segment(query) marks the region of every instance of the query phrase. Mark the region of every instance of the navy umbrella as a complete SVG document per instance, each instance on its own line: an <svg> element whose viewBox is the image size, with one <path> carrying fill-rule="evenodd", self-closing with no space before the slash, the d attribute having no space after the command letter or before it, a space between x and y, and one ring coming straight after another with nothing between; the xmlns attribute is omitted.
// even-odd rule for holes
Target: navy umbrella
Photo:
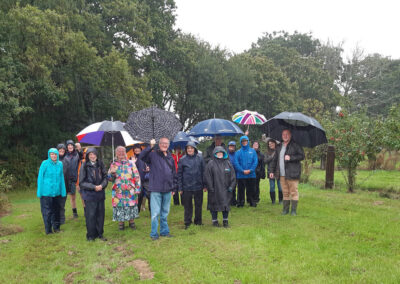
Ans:
<svg viewBox="0 0 400 284"><path fill-rule="evenodd" d="M182 131L180 131L174 138L170 144L170 149L175 149L173 148L179 147L183 149L187 144L187 143L191 141L195 143L195 144L199 144L199 141L192 136L190 136L186 133Z"/></svg>
<svg viewBox="0 0 400 284"><path fill-rule="evenodd" d="M188 135L196 137L203 136L209 136L214 137L215 135L228 136L234 136L240 134L244 134L242 130L235 124L231 121L223 119L213 118L215 119L210 119L202 121L196 124L188 133Z"/></svg>
<svg viewBox="0 0 400 284"><path fill-rule="evenodd" d="M131 113L129 117L127 122L124 127L131 135L134 139L142 141L149 141L153 139L159 140L160 138L165 137L169 138L170 140L174 138L177 133L182 129L182 125L179 120L174 113L170 112L154 107L144 109Z"/></svg>
<svg viewBox="0 0 400 284"><path fill-rule="evenodd" d="M298 112L283 112L279 114L268 120L265 124L261 126L263 131L270 137L276 140L281 141L282 135L282 131L286 129L291 130L292 135L292 139L301 146L306 147L312 148L318 145L322 144L327 143L327 140L324 128L320 124L317 120Z"/></svg>

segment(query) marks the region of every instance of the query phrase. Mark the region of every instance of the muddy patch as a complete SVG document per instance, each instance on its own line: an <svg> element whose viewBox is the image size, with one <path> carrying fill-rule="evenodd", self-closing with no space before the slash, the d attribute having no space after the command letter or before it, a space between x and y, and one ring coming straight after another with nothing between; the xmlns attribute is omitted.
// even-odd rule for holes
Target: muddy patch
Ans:
<svg viewBox="0 0 400 284"><path fill-rule="evenodd" d="M23 228L21 226L15 225L1 225L0 223L0 237L1 237L14 234L19 233L23 231Z"/></svg>
<svg viewBox="0 0 400 284"><path fill-rule="evenodd" d="M80 272L74 271L76 272L71 272L67 274L64 278L64 283L65 283L69 284L74 282L74 279L76 275L80 274Z"/></svg>
<svg viewBox="0 0 400 284"><path fill-rule="evenodd" d="M127 262L127 266L133 266L134 268L138 273L140 277L140 281L141 280L153 279L154 277L155 272L152 271L148 263L148 262L145 261L140 259L137 259L128 263Z"/></svg>

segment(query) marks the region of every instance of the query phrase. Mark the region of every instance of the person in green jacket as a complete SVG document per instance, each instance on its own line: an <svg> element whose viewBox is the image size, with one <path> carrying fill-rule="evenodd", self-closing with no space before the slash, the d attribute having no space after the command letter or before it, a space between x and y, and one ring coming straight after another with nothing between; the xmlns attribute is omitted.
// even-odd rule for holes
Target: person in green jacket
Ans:
<svg viewBox="0 0 400 284"><path fill-rule="evenodd" d="M66 190L63 171L63 164L59 160L59 152L55 147L48 150L48 159L43 161L40 167L37 182L37 195L40 199L41 210L46 234L56 233L60 231L60 204L62 200L62 197L66 197Z"/></svg>

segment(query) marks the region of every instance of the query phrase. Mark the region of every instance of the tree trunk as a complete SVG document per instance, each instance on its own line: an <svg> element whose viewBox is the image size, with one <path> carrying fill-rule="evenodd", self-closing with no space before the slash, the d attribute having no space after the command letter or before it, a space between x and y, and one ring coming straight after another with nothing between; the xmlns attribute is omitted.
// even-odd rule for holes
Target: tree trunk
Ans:
<svg viewBox="0 0 400 284"><path fill-rule="evenodd" d="M348 190L350 193L354 193L355 181L355 174L354 176L355 169L353 169L349 167L348 170Z"/></svg>

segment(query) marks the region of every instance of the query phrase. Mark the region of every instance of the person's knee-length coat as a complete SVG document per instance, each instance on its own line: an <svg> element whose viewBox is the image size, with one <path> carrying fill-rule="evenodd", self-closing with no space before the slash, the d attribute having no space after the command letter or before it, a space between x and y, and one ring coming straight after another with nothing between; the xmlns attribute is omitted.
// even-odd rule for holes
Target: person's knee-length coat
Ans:
<svg viewBox="0 0 400 284"><path fill-rule="evenodd" d="M204 177L207 188L208 194L208 202L207 209L211 211L230 211L230 204L232 196L232 191L236 185L236 176L235 171L232 165L229 160L226 150L222 147L219 146L214 149L213 156L211 160L207 165L205 169ZM223 152L224 154L223 158L219 159L215 156L217 152Z"/></svg>

